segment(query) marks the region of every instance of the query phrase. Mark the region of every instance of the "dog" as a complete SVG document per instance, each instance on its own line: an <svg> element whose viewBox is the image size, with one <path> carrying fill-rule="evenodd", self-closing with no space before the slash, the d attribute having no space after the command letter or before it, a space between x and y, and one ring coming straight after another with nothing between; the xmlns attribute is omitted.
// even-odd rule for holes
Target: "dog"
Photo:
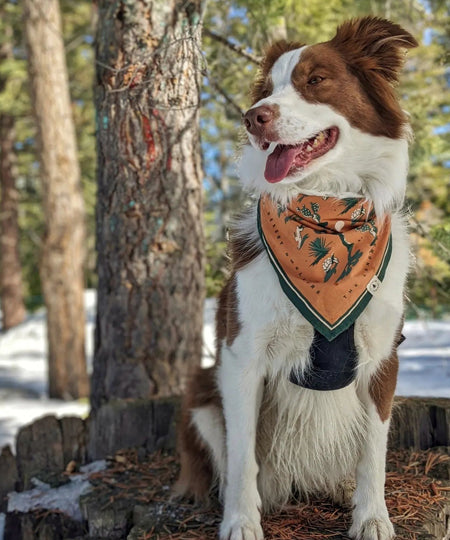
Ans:
<svg viewBox="0 0 450 540"><path fill-rule="evenodd" d="M397 348L402 327L405 282L410 261L406 219L402 210L406 185L410 131L407 117L394 94L406 50L418 44L406 30L387 20L369 16L344 22L331 40L310 46L295 42L277 41L267 51L251 91L252 105L243 117L248 139L241 152L239 173L243 186L254 194L254 204L232 227L229 243L231 274L218 300L216 321L217 353L215 367L199 370L190 382L185 399L180 429L181 474L175 491L203 500L217 483L225 507L219 535L221 540L263 540L260 513L278 510L295 496L303 499L322 492L340 503L351 500L353 507L349 537L359 540L389 540L395 536L384 499L385 463L388 430L398 368Z"/></svg>

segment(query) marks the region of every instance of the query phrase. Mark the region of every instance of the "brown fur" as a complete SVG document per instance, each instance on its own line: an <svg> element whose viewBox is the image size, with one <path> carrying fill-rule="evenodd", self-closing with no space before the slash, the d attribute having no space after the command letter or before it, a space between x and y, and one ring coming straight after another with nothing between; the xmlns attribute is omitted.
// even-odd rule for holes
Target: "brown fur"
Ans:
<svg viewBox="0 0 450 540"><path fill-rule="evenodd" d="M292 80L294 86L304 99L312 103L325 103L347 118L351 125L374 135L395 136L400 136L401 127L405 122L404 116L395 99L393 107L397 107L396 116L389 124L377 113L371 100L365 91L361 92L361 83L357 77L348 70L346 63L337 50L326 43L312 46L305 50L293 73ZM313 85L308 82L313 78L318 76L323 77L321 82Z"/></svg>
<svg viewBox="0 0 450 540"><path fill-rule="evenodd" d="M206 369L198 368L192 377L183 404L182 414L178 434L178 449L180 456L181 467L180 476L174 488L175 496L191 496L197 501L206 502L213 482L213 470L209 451L201 440L191 421L191 413L193 408L212 405L217 407L218 411L222 410L221 400L214 377L215 367Z"/></svg>
<svg viewBox="0 0 450 540"><path fill-rule="evenodd" d="M235 272L246 266L262 253L263 249L263 245L259 239L256 241L249 237L242 234L237 234L232 231L231 230L228 245L228 250L231 261L232 271Z"/></svg>
<svg viewBox="0 0 450 540"><path fill-rule="evenodd" d="M330 45L338 51L344 60L350 73L356 76L384 125L384 129L372 133L384 135L391 138L400 138L401 130L406 121L405 116L396 98L392 84L398 82L398 78L404 59L403 50L418 46L414 37L398 25L383 19L372 17L365 17L360 19L350 20L339 27L334 38L330 41Z"/></svg>
<svg viewBox="0 0 450 540"><path fill-rule="evenodd" d="M387 421L391 414L392 406L396 387L399 364L397 349L404 338L401 333L403 326L403 319L397 334L397 338L391 356L383 362L377 371L372 377L369 386L369 393L377 409L378 414L382 422Z"/></svg>
<svg viewBox="0 0 450 540"><path fill-rule="evenodd" d="M395 350L388 359L383 362L378 370L371 380L369 387L369 392L372 399L376 406L378 414L382 422L387 421L390 417L397 379L398 370L399 364L397 351Z"/></svg>
<svg viewBox="0 0 450 540"><path fill-rule="evenodd" d="M218 305L216 315L216 328L217 350L220 350L220 345L222 341L226 341L227 346L231 346L239 333L241 328L238 315L238 301L236 291L236 275L233 273L223 288L218 299Z"/></svg>

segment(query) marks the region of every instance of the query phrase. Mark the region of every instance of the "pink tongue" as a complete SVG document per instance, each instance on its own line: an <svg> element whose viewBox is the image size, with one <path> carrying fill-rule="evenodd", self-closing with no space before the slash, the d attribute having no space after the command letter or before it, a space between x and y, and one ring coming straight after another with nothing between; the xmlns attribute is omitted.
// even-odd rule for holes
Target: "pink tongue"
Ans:
<svg viewBox="0 0 450 540"><path fill-rule="evenodd" d="M264 176L267 181L271 183L277 183L284 179L287 175L296 157L300 152L300 148L280 145L278 144L274 150L267 158Z"/></svg>

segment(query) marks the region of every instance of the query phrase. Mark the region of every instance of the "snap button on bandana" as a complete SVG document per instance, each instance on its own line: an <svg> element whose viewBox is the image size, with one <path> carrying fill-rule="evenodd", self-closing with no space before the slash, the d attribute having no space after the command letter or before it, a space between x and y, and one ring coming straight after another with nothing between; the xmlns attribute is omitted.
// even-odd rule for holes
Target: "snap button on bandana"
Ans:
<svg viewBox="0 0 450 540"><path fill-rule="evenodd" d="M264 247L277 274L283 291L303 315L327 340L331 341L351 326L377 291L384 277L391 254L390 219L386 218L380 222L376 217L370 203L362 198L338 198L303 195L296 197L286 206L275 203L266 193L260 198L258 212L258 228Z"/></svg>
<svg viewBox="0 0 450 540"><path fill-rule="evenodd" d="M381 284L381 282L376 275L370 281L366 287L369 292L373 295L377 292Z"/></svg>

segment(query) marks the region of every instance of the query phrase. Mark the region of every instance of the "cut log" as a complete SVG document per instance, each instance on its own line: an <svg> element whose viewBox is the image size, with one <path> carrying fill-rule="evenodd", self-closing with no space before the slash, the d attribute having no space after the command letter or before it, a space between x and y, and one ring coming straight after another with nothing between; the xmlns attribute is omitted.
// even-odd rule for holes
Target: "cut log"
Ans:
<svg viewBox="0 0 450 540"><path fill-rule="evenodd" d="M61 512L49 512L41 510L27 513L17 512L11 512L6 515L4 535L4 540L67 540L79 537L86 538L85 533L85 528L82 523L75 521Z"/></svg>
<svg viewBox="0 0 450 540"><path fill-rule="evenodd" d="M103 405L89 417L88 426L88 460L102 459L115 454L118 450L126 448L139 447L143 448L150 453L158 449L171 450L175 448L176 434L176 418L179 407L179 398L165 398L154 400L116 400Z"/></svg>
<svg viewBox="0 0 450 540"><path fill-rule="evenodd" d="M410 448L424 450L435 447L444 446L450 446L450 398L409 397L411 398L397 397L394 404L389 439L389 447L393 449Z"/></svg>
<svg viewBox="0 0 450 540"><path fill-rule="evenodd" d="M62 434L63 450L63 459L64 467L67 467L69 462L74 461L78 464L85 464L87 461L87 435L85 423L81 418L73 416L69 417L64 417L59 420Z"/></svg>
<svg viewBox="0 0 450 540"><path fill-rule="evenodd" d="M63 449L62 435L59 423L55 416L45 416L26 426L20 429L17 438L17 464L20 482L22 489L28 489L32 486L31 479L35 476L39 476L42 472L49 473L59 473L64 470Z"/></svg>

